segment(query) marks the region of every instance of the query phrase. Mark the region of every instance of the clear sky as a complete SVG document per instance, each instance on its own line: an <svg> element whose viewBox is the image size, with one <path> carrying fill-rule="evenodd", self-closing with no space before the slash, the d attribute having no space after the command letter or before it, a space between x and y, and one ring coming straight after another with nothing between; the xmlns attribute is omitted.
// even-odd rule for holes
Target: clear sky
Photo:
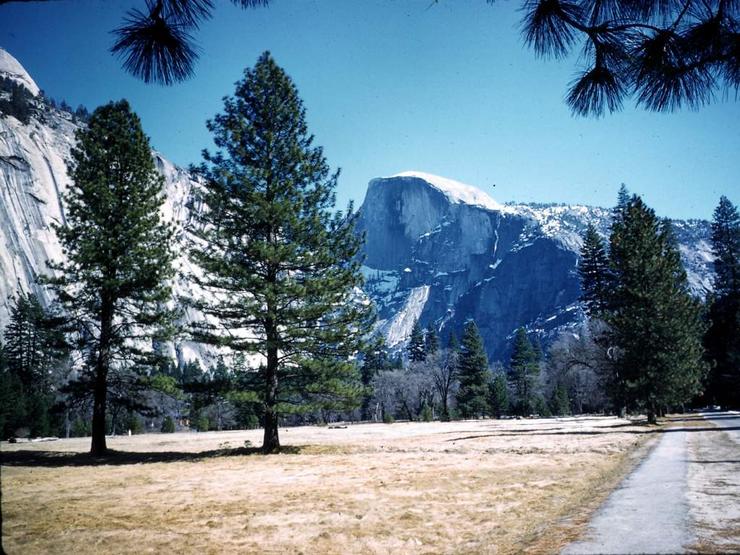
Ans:
<svg viewBox="0 0 740 555"><path fill-rule="evenodd" d="M154 147L180 166L199 162L201 149L212 145L204 122L220 110L222 96L231 93L244 68L254 64L261 51L268 50L295 80L307 110L309 126L332 166L343 168L337 197L342 207L350 198L361 204L368 180L406 170L423 170L478 186L500 201L565 202L612 206L620 182L641 195L661 216L708 219L722 194L740 203L740 104L734 93L701 110L656 114L634 109L629 102L623 112L600 119L574 118L562 100L576 70L578 59L556 62L537 59L523 44L518 30L521 1L501 0L491 6L483 0L376 0L272 0L271 8L240 10L224 0L217 0L215 16L195 35L202 51L195 78L173 87L146 85L125 74L108 50L113 40L109 31L119 25L128 7L142 7L143 1L62 0L53 2L13 3L0 6L0 44L19 60L46 93L75 107L80 103L90 108L114 99L127 98L140 116Z"/></svg>

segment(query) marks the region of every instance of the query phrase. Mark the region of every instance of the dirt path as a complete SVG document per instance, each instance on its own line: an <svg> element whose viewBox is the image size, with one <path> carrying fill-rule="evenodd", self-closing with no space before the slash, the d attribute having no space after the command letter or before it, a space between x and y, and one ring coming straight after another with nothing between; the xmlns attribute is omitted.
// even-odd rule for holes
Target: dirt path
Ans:
<svg viewBox="0 0 740 555"><path fill-rule="evenodd" d="M712 552L733 552L740 546L740 482L736 472L740 463L740 413L711 413L691 415L676 420L676 426L666 430L645 459L608 499L592 520L583 539L566 547L563 554L626 553L680 553L689 551Z"/></svg>

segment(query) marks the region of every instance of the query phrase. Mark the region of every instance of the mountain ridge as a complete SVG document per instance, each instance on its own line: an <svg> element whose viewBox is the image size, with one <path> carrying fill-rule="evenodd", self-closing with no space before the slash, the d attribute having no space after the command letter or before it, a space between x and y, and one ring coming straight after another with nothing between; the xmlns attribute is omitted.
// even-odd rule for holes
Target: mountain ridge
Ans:
<svg viewBox="0 0 740 555"><path fill-rule="evenodd" d="M436 326L440 333L459 332L466 319L476 318L492 358L500 358L506 351L506 339L521 324L545 338L581 320L577 266L582 232L592 222L604 236L608 231L610 209L566 204L501 204L476 187L420 171L407 171L370 181L359 215L358 232L366 232L364 274L367 280L364 291L378 305L379 319L377 329L396 351L402 347L415 320ZM70 183L65 169L76 131L82 124L70 114L43 103L43 99L35 98L35 113L27 125L8 115L0 117L0 297L0 327L7 322L11 300L18 291L34 291L46 306L52 301L49 291L37 284L36 277L49 271L45 263L63 256L52 226L64 221L63 195ZM708 235L709 224L702 220L675 220L674 226L693 292L701 297L711 290L712 269ZM153 150L156 166L165 179L166 198L161 217L174 223L181 239L189 224L197 180ZM211 362L215 353L184 340L171 345L173 356L181 363L194 359ZM181 248L174 287L178 296L191 293L186 274L192 269ZM0 74L13 68L17 75L27 74L8 61L10 54L0 56ZM187 313L186 320L197 316Z"/></svg>

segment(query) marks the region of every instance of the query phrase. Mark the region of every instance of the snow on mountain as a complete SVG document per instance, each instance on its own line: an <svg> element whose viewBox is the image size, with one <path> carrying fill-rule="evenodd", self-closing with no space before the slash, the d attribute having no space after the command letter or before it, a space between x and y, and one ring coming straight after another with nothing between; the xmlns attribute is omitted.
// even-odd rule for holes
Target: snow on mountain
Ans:
<svg viewBox="0 0 740 555"><path fill-rule="evenodd" d="M11 55L7 51L0 47L0 76L8 78L22 85L30 91L35 96L39 95L40 90L35 82L20 63Z"/></svg>
<svg viewBox="0 0 740 555"><path fill-rule="evenodd" d="M430 185L445 194L452 203L463 203L482 207L490 210L503 211L509 210L505 205L500 204L484 192L477 188L454 180L419 171L406 171L394 175L389 178L397 182L399 178L419 179Z"/></svg>
<svg viewBox="0 0 740 555"><path fill-rule="evenodd" d="M585 318L579 304L580 286L577 269L583 233L590 223L606 238L612 213L608 209L579 205L508 204L503 208L484 193L468 185L420 172L404 172L395 176L371 180L360 212L359 229L366 234L364 272L366 279L365 290L378 307L378 329L392 348L400 349L409 337L414 321L418 318L423 326L433 325L443 336L454 330L459 336L466 321L472 318L476 320L492 360L506 356L510 336L521 325L546 339ZM697 296L705 296L712 288L712 262L708 221L674 221L674 227L691 289Z"/></svg>
<svg viewBox="0 0 740 555"><path fill-rule="evenodd" d="M445 336L451 329L459 334L468 318L476 319L492 361L506 355L507 339L522 324L546 337L584 317L579 307L578 257L583 231L590 222L605 236L610 226L610 210L580 205L501 204L473 186L415 170L371 180L360 213L357 230L366 234L363 272L366 280L364 291L378 306L377 329L396 350L404 345L417 318L424 326L433 325ZM70 115L37 101L37 111L26 126L11 116L0 116L0 328L7 322L10 303L17 291L34 291L45 305L51 302L50 292L37 284L36 277L49 271L47 262L64 256L51 225L64 222L63 194L70 185L65 166L79 125ZM704 296L712 287L712 258L707 221L692 220L672 222L693 293ZM161 211L163 220L175 223L177 236L183 239L192 216L194 190L198 185L187 173L156 152L152 152L158 169L165 178L166 199ZM216 352L185 340L171 344L171 352L180 362L197 359L209 366ZM186 275L199 271L190 264L182 247L178 247L177 276L173 287L177 297L196 294ZM39 89L18 62L0 49L0 74L11 76L36 93ZM200 315L185 312L185 321L200 319Z"/></svg>

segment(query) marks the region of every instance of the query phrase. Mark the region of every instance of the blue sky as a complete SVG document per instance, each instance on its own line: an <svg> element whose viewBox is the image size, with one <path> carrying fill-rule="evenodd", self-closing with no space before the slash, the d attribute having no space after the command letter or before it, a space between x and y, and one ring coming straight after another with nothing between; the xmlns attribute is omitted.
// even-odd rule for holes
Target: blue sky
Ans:
<svg viewBox="0 0 740 555"><path fill-rule="evenodd" d="M180 166L199 162L201 149L212 145L204 122L220 110L222 96L231 93L244 68L253 64L261 52L268 49L295 81L306 106L310 128L332 167L342 167L337 199L342 206L350 199L361 202L369 179L411 169L434 173L479 186L498 200L582 203L611 206L622 181L663 216L709 218L722 193L737 204L740 200L740 104L732 95L698 111L656 114L634 109L629 102L621 113L598 119L573 118L562 99L579 63L577 58L556 62L538 59L523 46L518 29L521 2L502 0L491 6L483 0L407 0L273 0L270 8L245 11L219 0L214 18L204 24L196 36L202 52L194 79L172 87L146 85L125 74L108 50L112 40L109 31L119 25L128 7L140 7L144 1L65 0L0 5L0 45L16 57L50 96L92 108L113 99L127 98L141 117L153 146Z"/></svg>

